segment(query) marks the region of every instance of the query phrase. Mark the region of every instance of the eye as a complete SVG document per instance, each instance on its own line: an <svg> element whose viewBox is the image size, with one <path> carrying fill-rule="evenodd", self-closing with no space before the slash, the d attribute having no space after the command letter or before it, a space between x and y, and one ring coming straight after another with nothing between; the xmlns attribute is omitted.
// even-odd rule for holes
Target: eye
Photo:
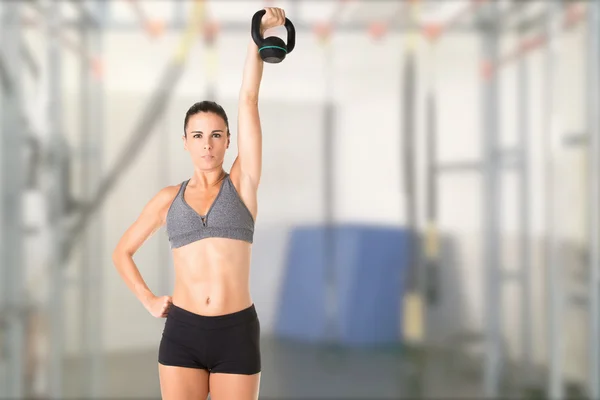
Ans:
<svg viewBox="0 0 600 400"><path fill-rule="evenodd" d="M195 138L198 138L202 135L200 134L196 134L192 136Z"/></svg>
<svg viewBox="0 0 600 400"><path fill-rule="evenodd" d="M213 134L214 137L220 138L221 136L221 134L217 133Z"/></svg>

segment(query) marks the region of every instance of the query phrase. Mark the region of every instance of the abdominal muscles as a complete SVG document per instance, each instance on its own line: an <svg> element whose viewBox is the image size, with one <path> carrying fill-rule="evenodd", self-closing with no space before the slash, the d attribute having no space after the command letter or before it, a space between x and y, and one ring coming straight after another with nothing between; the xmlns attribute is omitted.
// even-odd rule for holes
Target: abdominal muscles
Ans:
<svg viewBox="0 0 600 400"><path fill-rule="evenodd" d="M173 304L194 313L202 315L222 315L238 311L248 307L253 303L249 290L249 275L251 255L251 247L249 243L233 239L217 238L209 238L197 241L173 250L173 256L175 272L175 284L172 296Z"/></svg>

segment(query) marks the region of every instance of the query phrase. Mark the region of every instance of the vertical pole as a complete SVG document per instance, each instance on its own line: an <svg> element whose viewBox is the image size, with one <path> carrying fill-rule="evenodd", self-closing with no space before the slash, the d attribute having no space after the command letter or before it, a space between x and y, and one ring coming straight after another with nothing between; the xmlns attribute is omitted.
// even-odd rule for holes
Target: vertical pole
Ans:
<svg viewBox="0 0 600 400"><path fill-rule="evenodd" d="M420 247L417 222L417 207L415 181L415 115L416 89L416 35L412 32L408 32L406 41L401 83L402 87L401 92L402 123L400 135L400 142L401 146L399 154L401 154L400 174L403 178L404 184L404 208L408 242L407 247L408 253L404 285L405 289L405 301L408 299L407 312L410 316L405 323L408 336L406 339L420 345L424 345L425 300L424 302L425 282L426 276L423 272L419 251ZM410 8L411 13L410 20L414 21L415 7L413 3Z"/></svg>
<svg viewBox="0 0 600 400"><path fill-rule="evenodd" d="M63 366L64 344L64 272L61 257L63 234L61 229L62 215L61 198L64 191L60 165L62 144L62 101L61 92L62 84L60 44L58 40L60 27L60 3L51 1L48 5L47 26L48 32L46 32L48 65L49 105L47 110L49 126L49 158L50 162L45 189L48 202L48 225L51 232L48 265L51 272L51 278L48 311L50 326L49 363L48 367L49 393L50 399L63 399Z"/></svg>
<svg viewBox="0 0 600 400"><path fill-rule="evenodd" d="M325 192L325 226L324 249L326 274L327 326L327 338L334 342L338 339L339 331L338 319L339 311L339 293L337 289L337 267L335 251L336 247L336 231L334 215L334 177L335 161L333 157L334 145L334 120L335 111L333 103L331 99L327 99L324 112L324 128L326 145L324 151L327 156L324 169L326 175L324 180Z"/></svg>
<svg viewBox="0 0 600 400"><path fill-rule="evenodd" d="M527 382L529 377L528 375L532 366L532 353L533 343L532 339L531 272L531 263L532 257L530 236L531 232L531 225L530 220L531 210L530 206L531 186L529 163L530 148L529 129L529 80L526 57L519 57L517 67L517 86L518 100L516 104L516 113L518 117L518 131L521 153L520 205L520 220L521 242L519 258L519 266L521 270L519 277L521 285L521 353L523 365L523 371L522 381Z"/></svg>
<svg viewBox="0 0 600 400"><path fill-rule="evenodd" d="M336 271L335 244L335 218L334 214L335 194L334 180L335 162L334 148L335 140L335 130L334 121L335 111L333 101L333 60L334 48L331 44L332 36L331 31L326 37L322 47L324 53L325 71L325 90L324 97L325 101L323 127L324 132L323 161L324 178L323 183L324 217L324 252L326 300L326 334L327 340L335 342L339 334L337 316L339 312L338 307L338 293L336 289L337 276Z"/></svg>
<svg viewBox="0 0 600 400"><path fill-rule="evenodd" d="M90 178L90 167L98 161L91 144L94 140L94 123L90 120L93 107L91 99L91 72L88 61L90 45L90 23L86 21L84 10L80 8L80 33L81 46L84 53L79 57L80 83L80 146L82 155L80 169L81 198L85 201L90 201L92 183ZM91 338L91 314L95 311L91 309L90 294L92 289L91 272L96 267L92 249L94 245L90 233L93 228L93 223L87 226L83 233L84 237L81 248L81 260L79 268L79 314L79 331L81 343L81 367L76 370L80 376L82 392L82 397L91 397L91 353L92 349Z"/></svg>
<svg viewBox="0 0 600 400"><path fill-rule="evenodd" d="M206 72L207 90L206 98L212 101L216 101L216 84L218 68L217 61L217 49L215 45L217 32L216 31L216 27L207 23L209 21L205 21L204 28L204 44L205 64Z"/></svg>
<svg viewBox="0 0 600 400"><path fill-rule="evenodd" d="M7 397L10 395L8 391L8 365L7 352L8 344L6 340L7 326L7 296L8 268L6 262L0 262L0 396ZM4 59L4 43L0 42L0 72L1 76L0 85L0 140L3 140L3 136L6 130L5 123L7 116L6 110L11 81L8 77ZM5 213L0 211L0 258L5 253L2 247L3 238L7 235L8 231L5 227L4 218ZM0 39L7 37L6 21L5 10L0 2ZM2 151L6 146L0 147L0 174L3 174L5 157ZM0 206L0 210L2 210L5 203L3 189L1 189Z"/></svg>
<svg viewBox="0 0 600 400"><path fill-rule="evenodd" d="M161 134L158 141L159 151L161 155L161 162L157 164L157 173L159 181L162 187L169 185L171 175L170 164L171 166L170 147L170 143L174 140L173 133L169 130L168 117L168 112L165 112L158 123ZM172 274L173 268L170 249L167 243L160 247L159 276L159 293L167 294L173 290Z"/></svg>
<svg viewBox="0 0 600 400"><path fill-rule="evenodd" d="M173 4L174 8L173 19L173 25L178 29L182 29L185 25L185 0L175 0Z"/></svg>
<svg viewBox="0 0 600 400"><path fill-rule="evenodd" d="M103 316L103 291L104 287L103 274L104 245L103 214L101 210L96 215L96 221L90 226L89 241L89 250L94 251L90 258L94 262L89 264L90 289L89 332L90 370L91 377L89 393L91 397L104 397L104 373ZM86 104L90 106L90 119L91 125L88 129L91 133L93 156L88 159L92 162L89 168L90 192L91 197L99 188L102 180L103 160L103 148L105 135L104 84L103 72L97 69L92 76L90 99ZM103 30L109 1L101 0L96 0L93 5L96 22L89 33L89 48L93 56L101 60L103 52Z"/></svg>
<svg viewBox="0 0 600 400"><path fill-rule="evenodd" d="M158 165L158 173L161 185L165 186L169 185L171 175L170 164L170 145L172 138L169 132L169 126L168 122L169 112L168 107L161 116L159 121L157 121L161 128L162 133L158 142L159 150L161 154L161 164ZM173 282L172 280L173 268L170 247L167 245L162 247L160 251L159 274L159 289L160 293L166 294L173 290ZM173 25L178 29L182 29L185 25L185 7L184 0L176 0L173 4L174 8L173 21Z"/></svg>
<svg viewBox="0 0 600 400"><path fill-rule="evenodd" d="M562 364L562 341L561 318L563 314L562 299L563 298L559 260L557 258L557 241L555 229L556 213L556 208L554 180L554 145L556 138L556 96L555 91L557 71L558 43L557 38L561 8L560 0L553 0L549 4L549 13L546 25L548 42L545 53L545 87L547 91L544 96L545 135L544 146L546 194L546 229L547 233L546 248L546 263L548 268L547 283L548 312L547 317L548 326L547 331L548 335L547 350L549 358L549 366L548 393L551 399L563 399Z"/></svg>
<svg viewBox="0 0 600 400"><path fill-rule="evenodd" d="M427 297L427 304L436 304L439 300L440 270L440 240L438 226L438 201L439 196L436 169L438 133L437 130L437 110L435 88L435 78L434 74L435 66L432 66L429 74L431 81L427 98L427 124L426 141L427 145L426 154L426 191L427 195L426 212L427 223L426 238L424 249L425 263L426 264L425 281ZM435 54L434 44L431 44L432 52L430 53ZM424 325L428 326L428 319L426 318ZM434 65L434 58L428 62ZM427 330L425 333L425 341L427 338Z"/></svg>
<svg viewBox="0 0 600 400"><path fill-rule="evenodd" d="M0 205L1 209L0 222L2 231L0 241L0 262L3 266L3 274L0 278L0 339L0 361L4 374L4 381L0 381L0 388L8 398L21 398L24 394L25 314L26 293L24 289L24 270L23 237L24 229L22 217L22 198L25 186L22 159L24 141L21 106L23 96L21 82L22 61L21 50L23 45L21 31L21 16L22 4L18 2L8 2L3 5L3 14L0 23L0 56L9 76L10 87L2 89L2 98L0 136Z"/></svg>
<svg viewBox="0 0 600 400"><path fill-rule="evenodd" d="M589 348L589 398L600 398L600 352L598 344L600 333L600 252L599 244L600 238L600 214L598 209L600 202L600 120L597 113L600 108L600 0L588 4L588 37L586 50L588 65L587 69L588 77L586 96L589 139L588 155L589 175L589 255L590 270L589 291L589 334L588 338Z"/></svg>
<svg viewBox="0 0 600 400"><path fill-rule="evenodd" d="M482 151L483 165L483 220L484 240L483 262L485 281L484 301L485 305L485 339L484 392L485 397L495 397L499 395L502 368L501 339L501 280L500 267L501 263L499 250L500 240L499 200L501 196L498 172L501 164L498 159L498 134L499 130L498 111L499 104L498 100L499 92L496 71L492 70L498 58L498 26L497 19L498 11L496 2L488 2L484 7L485 17L484 21L485 25L483 45L483 102L484 106Z"/></svg>

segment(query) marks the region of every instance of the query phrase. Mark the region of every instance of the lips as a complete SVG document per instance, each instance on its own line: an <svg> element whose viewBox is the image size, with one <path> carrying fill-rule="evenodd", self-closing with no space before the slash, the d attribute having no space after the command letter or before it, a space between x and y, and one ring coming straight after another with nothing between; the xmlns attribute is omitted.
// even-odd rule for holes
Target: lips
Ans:
<svg viewBox="0 0 600 400"><path fill-rule="evenodd" d="M205 155L201 157L204 159L210 159L214 158L214 156L210 155Z"/></svg>

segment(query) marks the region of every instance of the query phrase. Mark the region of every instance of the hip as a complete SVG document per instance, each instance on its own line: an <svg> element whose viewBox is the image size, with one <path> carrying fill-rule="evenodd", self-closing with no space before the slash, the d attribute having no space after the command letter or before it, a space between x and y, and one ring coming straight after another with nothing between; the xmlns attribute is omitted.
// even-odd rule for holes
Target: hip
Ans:
<svg viewBox="0 0 600 400"><path fill-rule="evenodd" d="M172 340L199 344L197 343L203 342L208 345L223 341L239 341L240 336L248 338L252 341L258 341L260 334L260 324L257 311L254 304L241 310L227 314L217 315L204 315L195 313L188 310L173 303L167 315L162 335Z"/></svg>
<svg viewBox="0 0 600 400"><path fill-rule="evenodd" d="M260 328L259 319L254 304L246 308L232 313L216 316L209 316L197 314L176 305L172 306L167 316L159 350L159 360L161 364L205 369L211 372L218 372L244 374L254 374L261 371Z"/></svg>

